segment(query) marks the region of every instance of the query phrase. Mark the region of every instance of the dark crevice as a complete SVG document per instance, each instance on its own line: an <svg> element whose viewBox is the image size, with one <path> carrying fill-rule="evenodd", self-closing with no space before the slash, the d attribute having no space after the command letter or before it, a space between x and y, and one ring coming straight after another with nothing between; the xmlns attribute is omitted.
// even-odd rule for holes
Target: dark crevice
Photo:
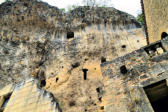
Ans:
<svg viewBox="0 0 168 112"><path fill-rule="evenodd" d="M99 103L100 102L102 102L102 89L99 87L97 88L96 89L98 96Z"/></svg>
<svg viewBox="0 0 168 112"><path fill-rule="evenodd" d="M1 107L1 108L5 108L7 104L9 101L11 94L12 93L9 94L4 97L4 101Z"/></svg>
<svg viewBox="0 0 168 112"><path fill-rule="evenodd" d="M59 79L59 78L57 76L56 81L57 83Z"/></svg>

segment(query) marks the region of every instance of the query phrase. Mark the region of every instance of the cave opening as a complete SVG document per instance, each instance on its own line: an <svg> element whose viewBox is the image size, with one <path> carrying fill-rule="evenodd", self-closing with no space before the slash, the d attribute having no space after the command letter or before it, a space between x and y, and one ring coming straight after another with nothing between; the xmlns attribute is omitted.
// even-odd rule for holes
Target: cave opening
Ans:
<svg viewBox="0 0 168 112"><path fill-rule="evenodd" d="M74 32L67 32L67 39L75 38L74 37Z"/></svg>
<svg viewBox="0 0 168 112"><path fill-rule="evenodd" d="M161 39L163 39L167 37L168 35L166 32L163 32L161 35Z"/></svg>
<svg viewBox="0 0 168 112"><path fill-rule="evenodd" d="M144 87L145 92L152 106L154 111L157 112L166 112L168 103L168 88L166 80L161 80L163 81L160 81L151 85L150 85L146 87Z"/></svg>
<svg viewBox="0 0 168 112"><path fill-rule="evenodd" d="M128 72L128 71L125 65L124 65L120 67L120 73L125 74Z"/></svg>
<svg viewBox="0 0 168 112"><path fill-rule="evenodd" d="M84 80L87 80L87 75L88 69L82 69L83 72L83 76Z"/></svg>

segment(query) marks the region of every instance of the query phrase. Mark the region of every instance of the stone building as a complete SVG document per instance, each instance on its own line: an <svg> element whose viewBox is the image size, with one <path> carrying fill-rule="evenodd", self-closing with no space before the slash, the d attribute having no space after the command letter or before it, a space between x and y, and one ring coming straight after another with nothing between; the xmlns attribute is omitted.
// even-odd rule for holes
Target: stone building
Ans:
<svg viewBox="0 0 168 112"><path fill-rule="evenodd" d="M168 64L167 57L168 57L167 46L165 42L167 43L167 39L159 41L158 41L142 48L117 59L101 64L102 72L104 79L104 92L102 101L104 101L106 106L104 107L104 111L107 112L161 112L165 112L168 102L168 84L167 80L168 76L167 72L168 68Z"/></svg>
<svg viewBox="0 0 168 112"><path fill-rule="evenodd" d="M15 0L12 2L6 2L0 5L0 78L0 111L5 112L92 112L146 112L161 111L165 109L168 90L167 87L167 75L168 65L167 61L168 49L168 40L166 37L160 40L162 33L156 38L150 33L151 29L149 17L154 16L147 13L148 9L152 8L152 3L160 1L154 0L150 3L150 8L146 6L147 2L143 1L143 6L146 19L146 23L148 35L148 40L151 44L146 46L146 39L139 24L133 16L113 8L87 7L79 7L67 13L57 8L36 0Z"/></svg>
<svg viewBox="0 0 168 112"><path fill-rule="evenodd" d="M145 14L146 23L147 29L146 28L147 34L147 39L148 43L151 43L159 40L164 37L165 33L168 33L168 10L167 5L168 7L168 1L166 0L141 0L144 14Z"/></svg>

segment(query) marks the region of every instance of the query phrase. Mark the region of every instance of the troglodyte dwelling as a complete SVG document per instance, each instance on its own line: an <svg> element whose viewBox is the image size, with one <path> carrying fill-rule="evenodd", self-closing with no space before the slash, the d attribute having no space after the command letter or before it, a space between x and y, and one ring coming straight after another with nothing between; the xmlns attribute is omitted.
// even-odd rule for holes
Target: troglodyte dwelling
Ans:
<svg viewBox="0 0 168 112"><path fill-rule="evenodd" d="M37 0L12 0L4 3L0 5L0 112L154 112L165 112L168 101L168 82L167 78L168 64L168 42L166 26L167 22L167 12L168 8L166 4L166 0L141 0L145 20L145 34L140 25L134 17L128 14L111 7L107 8L101 7L95 7L81 6L71 11L66 13L59 9Z"/></svg>

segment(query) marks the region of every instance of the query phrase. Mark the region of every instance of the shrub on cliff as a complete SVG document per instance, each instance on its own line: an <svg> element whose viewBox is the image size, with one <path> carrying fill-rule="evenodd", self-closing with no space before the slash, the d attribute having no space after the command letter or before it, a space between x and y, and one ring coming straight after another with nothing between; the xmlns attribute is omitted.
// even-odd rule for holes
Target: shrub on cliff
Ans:
<svg viewBox="0 0 168 112"><path fill-rule="evenodd" d="M141 25L144 26L144 18L142 13L139 13L137 17L138 23L139 21Z"/></svg>

